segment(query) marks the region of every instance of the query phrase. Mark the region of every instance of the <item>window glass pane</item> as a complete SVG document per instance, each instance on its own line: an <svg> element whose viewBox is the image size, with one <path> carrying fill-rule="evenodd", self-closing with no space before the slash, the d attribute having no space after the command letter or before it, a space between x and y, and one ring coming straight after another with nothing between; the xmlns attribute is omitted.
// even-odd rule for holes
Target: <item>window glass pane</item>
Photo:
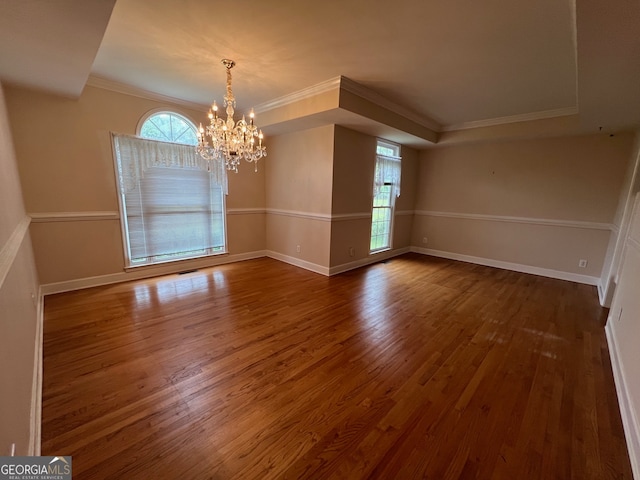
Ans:
<svg viewBox="0 0 640 480"><path fill-rule="evenodd" d="M140 136L150 139L162 141L168 141L167 137L153 122L148 121L143 124L141 129Z"/></svg>
<svg viewBox="0 0 640 480"><path fill-rule="evenodd" d="M195 125L183 117L177 114L169 112L162 112L151 115L143 124L140 131L140 136L144 138L168 142L192 145L197 145L197 133Z"/></svg>
<svg viewBox="0 0 640 480"><path fill-rule="evenodd" d="M380 208L374 207L372 213L372 229L370 246L370 250L372 251L389 248L390 244L391 208L385 208L387 207Z"/></svg>
<svg viewBox="0 0 640 480"><path fill-rule="evenodd" d="M400 150L399 146L387 143L382 142L378 141L376 154L394 157L398 157L400 154Z"/></svg>
<svg viewBox="0 0 640 480"><path fill-rule="evenodd" d="M390 185L385 185L380 188L378 193L374 197L373 206L376 207L385 206L390 207L392 202L391 187Z"/></svg>
<svg viewBox="0 0 640 480"><path fill-rule="evenodd" d="M394 150L391 148L378 145L377 150L377 154L388 156L394 156L395 154Z"/></svg>

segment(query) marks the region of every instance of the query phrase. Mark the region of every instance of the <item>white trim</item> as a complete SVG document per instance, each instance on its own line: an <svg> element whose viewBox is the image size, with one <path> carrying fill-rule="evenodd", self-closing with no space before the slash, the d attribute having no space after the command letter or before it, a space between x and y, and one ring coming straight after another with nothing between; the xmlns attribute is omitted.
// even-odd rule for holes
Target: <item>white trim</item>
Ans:
<svg viewBox="0 0 640 480"><path fill-rule="evenodd" d="M626 246L629 247L633 248L639 255L640 253L640 241L639 241L634 238L630 236L627 237L627 242Z"/></svg>
<svg viewBox="0 0 640 480"><path fill-rule="evenodd" d="M579 114L579 108L576 106L562 108L528 113L487 119L475 121L466 122L444 126L440 131L444 132L463 130L515 123L552 118Z"/></svg>
<svg viewBox="0 0 640 480"><path fill-rule="evenodd" d="M231 208L226 211L227 215L244 215L263 214L267 214L267 210L264 208Z"/></svg>
<svg viewBox="0 0 640 480"><path fill-rule="evenodd" d="M15 227L11 235L7 240L5 244L0 251L0 288L1 288L19 251L29 226L31 219L26 215Z"/></svg>
<svg viewBox="0 0 640 480"><path fill-rule="evenodd" d="M408 216L415 215L415 211L411 210L407 210L399 211L398 210L393 213L397 216Z"/></svg>
<svg viewBox="0 0 640 480"><path fill-rule="evenodd" d="M625 196L625 201L622 214L620 218L620 224L615 231L614 249L609 262L603 266L601 277L603 285L603 300L601 304L606 307L610 306L615 294L615 286L617 283L627 242L631 222L637 208L640 208L640 192L634 193L633 187L639 179L640 175L640 147L637 152L631 176Z"/></svg>
<svg viewBox="0 0 640 480"><path fill-rule="evenodd" d="M86 85L123 94L170 104L182 106L193 110L206 112L210 106L204 104L200 104L161 94L116 81L107 79L96 75L89 75Z"/></svg>
<svg viewBox="0 0 640 480"><path fill-rule="evenodd" d="M294 257L293 257L276 252L272 251L267 251L266 256L282 262L314 272L322 275L329 276L329 268L310 262Z"/></svg>
<svg viewBox="0 0 640 480"><path fill-rule="evenodd" d="M634 478L640 479L640 425L632 406L631 397L628 389L623 365L619 358L617 344L610 318L605 327L605 331L608 345L611 363L623 426L625 434L627 447Z"/></svg>
<svg viewBox="0 0 640 480"><path fill-rule="evenodd" d="M378 106L414 122L419 125L435 132L441 131L441 125L431 119L418 114L417 113L395 103L371 89L360 84L344 76L338 76L317 84L295 92L258 105L253 108L256 114L278 108L334 90L344 90L373 103Z"/></svg>
<svg viewBox="0 0 640 480"><path fill-rule="evenodd" d="M606 230L611 231L613 227L611 223L605 223L585 221L580 221L557 219L550 219L527 217L521 217L464 213L448 212L432 211L416 210L413 214L421 216L427 216L453 218L476 220L482 220L500 222L517 223L574 228L590 229L595 230Z"/></svg>
<svg viewBox="0 0 640 480"><path fill-rule="evenodd" d="M602 284L602 278L599 278L598 281L597 286L597 290L599 302L601 306L606 307L608 306L605 304L606 300L605 289L603 285Z"/></svg>
<svg viewBox="0 0 640 480"><path fill-rule="evenodd" d="M255 211L251 210L249 213L266 213L270 214L303 218L314 220L329 221L336 222L340 221L361 220L370 220L372 216L372 212L360 212L336 214L323 214L309 213L300 211L296 211L276 209L267 209L263 211ZM394 216L413 215L415 211L410 210L406 211L398 211L394 212ZM235 212L227 212L231 214Z"/></svg>
<svg viewBox="0 0 640 480"><path fill-rule="evenodd" d="M30 430L28 451L27 455L32 456L40 456L41 450L42 401L43 364L43 332L44 310L44 298L40 289L38 293L36 323L36 330L34 352L34 363L32 383L32 390L30 420Z"/></svg>
<svg viewBox="0 0 640 480"><path fill-rule="evenodd" d="M47 212L29 213L32 223L64 222L85 221L108 220L120 220L120 214L116 211L88 211L84 212Z"/></svg>
<svg viewBox="0 0 640 480"><path fill-rule="evenodd" d="M198 258L155 265L141 266L131 271L77 279L41 285L41 290L43 295L48 295L123 282L127 281L153 277L163 275L177 273L188 270L211 267L224 264L237 262L267 256L264 250L235 254L225 254Z"/></svg>
<svg viewBox="0 0 640 480"><path fill-rule="evenodd" d="M314 213L288 210L267 208L266 211L269 214L302 218L314 220L327 221L332 221L332 215L330 214Z"/></svg>
<svg viewBox="0 0 640 480"><path fill-rule="evenodd" d="M428 129L438 132L442 130L442 126L432 119L423 116L393 102L375 91L356 82L346 77L342 76L340 86L343 89L375 104L414 122Z"/></svg>
<svg viewBox="0 0 640 480"><path fill-rule="evenodd" d="M336 266L330 267L329 274L331 276L362 267L373 264L410 252L410 246L397 249L391 249L376 253L370 254L368 257Z"/></svg>
<svg viewBox="0 0 640 480"><path fill-rule="evenodd" d="M600 278L591 276L577 274L527 265L514 263L457 253L417 247L411 247L411 252L443 258L455 260L492 267L513 271L541 276L596 286Z"/></svg>
<svg viewBox="0 0 640 480"><path fill-rule="evenodd" d="M370 220L372 216L372 212L362 212L360 213L356 213L334 214L331 215L331 220L336 222L340 221L363 220Z"/></svg>
<svg viewBox="0 0 640 480"><path fill-rule="evenodd" d="M338 76L317 84L292 93L260 104L254 107L254 112L257 114L270 110L288 105L292 103L316 96L323 93L340 88L341 80L343 77Z"/></svg>

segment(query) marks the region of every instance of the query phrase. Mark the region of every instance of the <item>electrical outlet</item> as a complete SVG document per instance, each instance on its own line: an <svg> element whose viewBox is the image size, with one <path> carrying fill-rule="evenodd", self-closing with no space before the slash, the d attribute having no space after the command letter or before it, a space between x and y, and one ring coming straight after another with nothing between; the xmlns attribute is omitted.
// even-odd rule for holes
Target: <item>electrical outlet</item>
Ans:
<svg viewBox="0 0 640 480"><path fill-rule="evenodd" d="M422 242L423 244L427 244L428 242L428 237L423 237Z"/></svg>
<svg viewBox="0 0 640 480"><path fill-rule="evenodd" d="M578 264L579 268L586 268L588 263L586 259L580 259Z"/></svg>
<svg viewBox="0 0 640 480"><path fill-rule="evenodd" d="M355 250L354 247L349 247L349 254L352 258L355 254Z"/></svg>
<svg viewBox="0 0 640 480"><path fill-rule="evenodd" d="M299 253L301 252L301 247L302 246L298 245L296 247L296 252Z"/></svg>

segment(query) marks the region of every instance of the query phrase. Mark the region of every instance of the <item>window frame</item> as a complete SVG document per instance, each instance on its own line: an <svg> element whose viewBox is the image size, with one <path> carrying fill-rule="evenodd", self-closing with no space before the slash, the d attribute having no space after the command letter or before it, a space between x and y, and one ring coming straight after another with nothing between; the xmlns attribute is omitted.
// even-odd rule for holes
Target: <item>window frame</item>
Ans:
<svg viewBox="0 0 640 480"><path fill-rule="evenodd" d="M170 263L228 254L227 210L226 207L226 195L223 188L221 195L222 222L223 232L223 248L219 251L209 251L202 254L194 255L177 255L173 258L168 258L140 263L142 262L133 262L131 256L131 247L129 235L124 187L120 184L118 159L116 154L115 139L116 134L111 133L112 145L112 154L120 217L120 228L122 237L125 271L130 271L141 268L159 266ZM136 127L136 136L144 140L159 141L155 139L141 136L141 131L144 124L148 119L155 115L165 113L177 116L187 123L197 132L197 126L189 117L180 112L169 110L165 108L160 108L151 110L141 117ZM189 144L173 142L163 142L166 143L175 143L178 145L189 145Z"/></svg>
<svg viewBox="0 0 640 480"><path fill-rule="evenodd" d="M376 197L375 192L372 196L371 219L369 237L369 255L373 255L393 249L393 235L395 215L395 207L396 197L393 193L393 189L389 187L389 198L388 205L375 206ZM373 249L371 247L373 239L373 228L376 208L379 210L384 209L389 211L389 219L387 224L388 230L388 240L385 246ZM373 187L375 190L375 168L377 168L377 155L400 157L401 149L401 145L382 139L377 139L376 148L376 158L374 166L374 174ZM378 150L381 148L386 148L392 150L392 154L383 153ZM385 182L384 186L392 187L394 185L390 182Z"/></svg>
<svg viewBox="0 0 640 480"><path fill-rule="evenodd" d="M136 136L150 140L165 141L142 136L142 129L144 125L148 120L157 115L163 114L167 114L175 116L179 118L193 127L197 140L197 135L198 129L197 125L189 116L184 113L174 110L170 110L166 108L155 108L145 113L139 120L136 126ZM178 142L174 142L166 141L169 143L180 143ZM179 144L185 144L184 142Z"/></svg>

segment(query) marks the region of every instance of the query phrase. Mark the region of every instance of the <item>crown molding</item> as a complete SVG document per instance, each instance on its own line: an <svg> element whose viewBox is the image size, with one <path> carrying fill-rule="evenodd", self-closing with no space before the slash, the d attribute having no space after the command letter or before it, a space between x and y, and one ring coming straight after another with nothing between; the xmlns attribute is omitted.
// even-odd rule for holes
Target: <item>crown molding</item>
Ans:
<svg viewBox="0 0 640 480"><path fill-rule="evenodd" d="M442 127L431 119L421 116L410 110L401 106L372 90L344 76L338 76L323 82L261 104L254 107L255 113L260 113L288 105L306 99L311 98L320 94L337 89L343 89L390 111L408 119L420 125L435 131L439 131Z"/></svg>
<svg viewBox="0 0 640 480"><path fill-rule="evenodd" d="M320 94L339 88L342 76L338 76L312 86L303 89L254 106L254 110L256 114L284 106L309 98L311 98Z"/></svg>
<svg viewBox="0 0 640 480"><path fill-rule="evenodd" d="M429 118L420 115L410 110L395 103L371 89L346 77L340 76L341 82L340 87L345 90L373 103L390 111L408 119L424 127L437 132L442 130L442 126L433 120Z"/></svg>
<svg viewBox="0 0 640 480"><path fill-rule="evenodd" d="M155 101L177 105L194 110L207 112L209 106L161 94L116 81L93 75L90 75L85 86L90 86L119 93Z"/></svg>
<svg viewBox="0 0 640 480"><path fill-rule="evenodd" d="M578 114L579 110L577 106L499 117L444 126L429 118L418 114L392 101L371 89L344 76L338 76L317 84L254 106L255 113L260 113L288 105L303 100L308 99L332 90L341 89L358 96L435 132L447 132L472 129L573 115ZM89 75L86 85L132 96L180 106L198 111L207 111L209 106L161 94L95 75Z"/></svg>
<svg viewBox="0 0 640 480"><path fill-rule="evenodd" d="M568 116L578 114L579 110L577 106L565 108L541 111L502 117L461 123L442 127L440 131L445 132L478 128L514 123L552 118L564 116Z"/></svg>

